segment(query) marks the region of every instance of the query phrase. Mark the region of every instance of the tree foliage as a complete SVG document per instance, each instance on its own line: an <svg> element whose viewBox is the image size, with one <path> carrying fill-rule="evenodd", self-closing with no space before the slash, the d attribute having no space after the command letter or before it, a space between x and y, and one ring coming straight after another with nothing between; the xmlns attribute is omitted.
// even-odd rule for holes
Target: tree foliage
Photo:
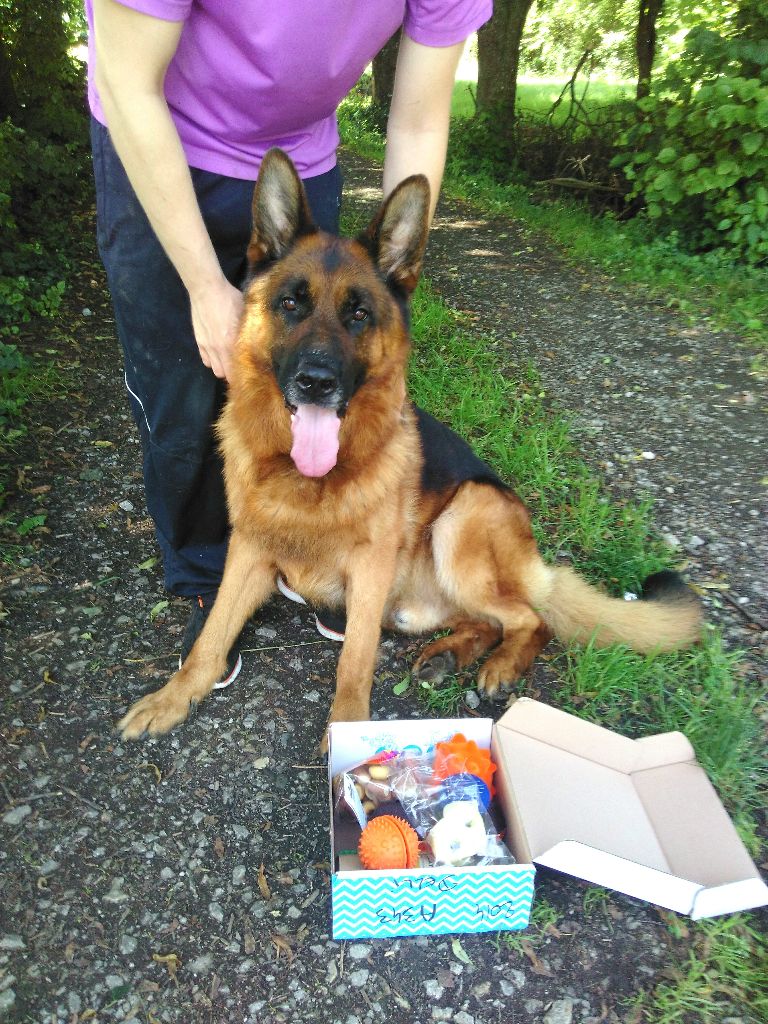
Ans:
<svg viewBox="0 0 768 1024"><path fill-rule="evenodd" d="M582 54L588 51L591 55L590 71L626 78L639 78L636 48L636 34L645 0L536 0L528 17L521 45L521 68L538 75L559 77L572 71ZM742 0L718 0L717 4L703 0L665 0L656 22L657 36L655 68L662 69L682 53L684 36L697 25L725 32L747 7L765 6L765 0L747 3Z"/></svg>
<svg viewBox="0 0 768 1024"><path fill-rule="evenodd" d="M683 57L669 66L648 97L638 103L643 117L619 139L623 153L616 160L633 186L633 195L644 198L648 215L667 231L676 230L693 249L704 250L727 246L738 256L754 263L768 260L768 32L764 38L752 37L752 21L748 35L729 37L702 27L688 33Z"/></svg>
<svg viewBox="0 0 768 1024"><path fill-rule="evenodd" d="M64 289L62 278L67 219L63 212L87 182L83 66L69 55L72 45L82 39L82 12L79 0L28 0L24 3L0 0L0 84L3 88L3 118L0 122L0 232L4 240L0 252L0 354L7 353L7 339L17 337L23 324L34 316L55 314ZM7 370L7 358L0 366Z"/></svg>
<svg viewBox="0 0 768 1024"><path fill-rule="evenodd" d="M0 0L0 76L6 84L0 116L10 116L19 125L50 137L65 138L76 129L73 117L82 116L82 70L69 54L71 47L81 40L84 30L81 4L76 0L27 0L23 3Z"/></svg>
<svg viewBox="0 0 768 1024"><path fill-rule="evenodd" d="M637 15L637 0L596 0L587 4L582 0L538 0L531 10L521 45L521 63L525 69L542 76L559 76L571 71L585 52L590 54L590 70L607 71L616 74L631 74L633 70L633 33Z"/></svg>

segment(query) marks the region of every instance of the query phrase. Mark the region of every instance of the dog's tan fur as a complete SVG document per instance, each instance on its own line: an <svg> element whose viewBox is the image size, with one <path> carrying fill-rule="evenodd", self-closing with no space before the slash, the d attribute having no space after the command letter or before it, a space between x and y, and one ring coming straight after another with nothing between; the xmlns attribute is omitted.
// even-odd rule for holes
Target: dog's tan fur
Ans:
<svg viewBox="0 0 768 1024"><path fill-rule="evenodd" d="M398 187L359 241L336 239L313 230L301 184L286 156L276 151L266 157L254 197L254 231L248 255L253 267L228 403L217 430L223 451L232 533L222 584L208 623L180 671L161 689L136 703L119 725L126 737L162 733L184 720L193 704L202 701L225 670L226 654L248 617L273 593L278 572L312 604L346 608L347 623L330 720L367 720L370 691L381 624L415 634L449 627L454 632L426 646L414 669L424 673L447 657L459 669L494 648L479 672L478 685L489 692L520 677L551 637L625 643L638 650L667 650L695 642L701 625L696 599L627 602L608 597L565 568L546 567L537 550L526 509L513 493L486 483L467 482L453 490L425 491L421 485L422 451L414 415L406 394L405 375L410 343L402 301L417 283L427 233L428 187L424 178L411 178ZM302 344L322 345L331 335L365 371L342 417L337 465L323 477L301 476L291 458L291 420L274 368L276 354ZM307 283L313 314L298 325L282 316L276 299L297 279ZM353 337L345 332L344 308L350 294L365 294L373 324Z"/></svg>

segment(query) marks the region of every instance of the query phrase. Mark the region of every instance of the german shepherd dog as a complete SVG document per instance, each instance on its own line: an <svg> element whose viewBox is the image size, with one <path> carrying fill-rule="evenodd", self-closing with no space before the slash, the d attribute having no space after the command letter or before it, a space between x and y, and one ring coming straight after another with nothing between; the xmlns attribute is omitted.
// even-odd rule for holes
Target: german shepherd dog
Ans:
<svg viewBox="0 0 768 1024"><path fill-rule="evenodd" d="M221 587L207 623L184 664L164 687L138 701L118 725L126 737L163 733L182 722L224 673L227 654L247 619L274 593L277 574L313 605L346 609L347 622L330 720L368 720L373 672L382 625L409 633L452 632L428 644L414 666L418 675L435 678L464 667L491 651L478 673L478 686L488 694L517 680L551 638L626 644L638 651L670 650L695 642L700 630L699 601L673 572L651 576L638 602L611 598L579 578L570 568L547 566L538 553L524 504L455 434L413 406L407 397L405 377L410 346L408 300L419 278L428 230L429 186L424 176L409 177L393 191L367 229L355 241L323 234L313 225L301 182L287 155L274 149L265 156L253 198L253 232L248 251L250 272L228 401L218 425L232 530Z"/></svg>

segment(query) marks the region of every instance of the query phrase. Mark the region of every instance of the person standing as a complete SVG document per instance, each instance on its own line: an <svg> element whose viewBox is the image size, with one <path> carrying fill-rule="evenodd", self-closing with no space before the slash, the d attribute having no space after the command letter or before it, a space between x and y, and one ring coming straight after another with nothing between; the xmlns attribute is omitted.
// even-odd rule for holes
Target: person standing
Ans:
<svg viewBox="0 0 768 1024"><path fill-rule="evenodd" d="M86 0L89 34L89 99L97 213L97 241L106 272L124 359L126 388L141 438L146 499L161 549L166 589L194 602L180 650L183 662L208 617L222 574L229 533L221 463L212 430L224 402L243 302L240 290L251 229L251 199L262 156L277 145L291 157L304 184L315 222L321 229L338 234L342 179L337 160L336 108L384 43L403 25L388 126L383 179L384 196L409 174L424 173L430 181L433 213L445 163L452 89L464 42L491 16L491 0L282 0L272 3L229 0ZM241 658L235 649L219 687L229 684L240 670Z"/></svg>

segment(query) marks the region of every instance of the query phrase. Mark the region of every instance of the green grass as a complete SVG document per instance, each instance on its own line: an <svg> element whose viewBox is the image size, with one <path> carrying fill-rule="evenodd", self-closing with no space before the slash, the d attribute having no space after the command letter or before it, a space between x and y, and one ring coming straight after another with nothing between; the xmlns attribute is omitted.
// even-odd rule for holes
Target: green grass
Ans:
<svg viewBox="0 0 768 1024"><path fill-rule="evenodd" d="M551 559L564 552L574 556L583 572L592 579L611 582L617 592L637 587L644 577L669 563L669 551L659 541L649 540L650 523L648 502L635 505L612 501L575 452L566 421L549 413L544 406L545 395L534 369L520 366L514 378L501 371L499 361L486 339L472 335L463 325L459 317L439 300L427 283L422 283L413 300L414 349L409 376L410 391L419 405L448 422L515 487L517 492L534 511L534 529L543 552Z"/></svg>
<svg viewBox="0 0 768 1024"><path fill-rule="evenodd" d="M438 685L434 685L425 681L416 682L416 695L426 714L431 717L442 718L454 718L459 716L467 686L467 673L456 676L449 676Z"/></svg>
<svg viewBox="0 0 768 1024"><path fill-rule="evenodd" d="M551 664L558 671L559 685L553 694L555 703L580 716L629 735L642 736L658 732L683 731L693 745L698 758L733 813L745 841L756 854L755 817L765 795L766 771L757 712L761 697L756 686L745 681L739 671L739 654L725 650L719 633L710 629L699 647L673 654L641 656L621 646L600 649L591 644L584 648L570 647Z"/></svg>
<svg viewBox="0 0 768 1024"><path fill-rule="evenodd" d="M763 1024L768 1018L768 944L765 933L756 928L744 914L696 923L693 932L693 941L681 963L665 971L667 977L650 992L644 993L633 1001L634 1012L625 1020L653 1024L719 1024L729 1016L749 1024ZM688 926L679 918L679 923L671 922L673 928L677 927L687 936Z"/></svg>
<svg viewBox="0 0 768 1024"><path fill-rule="evenodd" d="M601 916L607 919L609 918L609 913L608 909L611 904L613 894L610 891L599 886L589 886L584 892L582 899L583 910L586 917Z"/></svg>
<svg viewBox="0 0 768 1024"><path fill-rule="evenodd" d="M521 114L546 116L560 95L565 83L559 79L533 79L519 78L517 88L517 106ZM609 105L634 94L635 84L630 82L591 81L585 94L583 81L578 81L575 95L579 100L587 103L590 109ZM475 112L476 80L458 79L454 87L451 109L452 116L456 118L471 118ZM565 99L555 114L554 123L559 125L565 117L568 104Z"/></svg>
<svg viewBox="0 0 768 1024"><path fill-rule="evenodd" d="M560 919L560 915L556 908L545 899L536 897L534 901L528 926L523 931L511 931L500 933L499 945L503 944L509 951L518 954L523 954L523 943L531 951L540 945L557 930Z"/></svg>
<svg viewBox="0 0 768 1024"><path fill-rule="evenodd" d="M690 254L678 245L676 237L658 238L656 229L641 216L622 223L609 214L597 218L578 202L542 196L533 183L499 184L484 170L480 158L470 166L456 155L460 147L450 147L442 191L445 195L471 201L490 216L505 216L524 223L550 237L568 259L577 264L591 264L618 281L641 289L685 314L708 321L714 328L735 330L758 351L754 365L759 372L768 369L768 268L755 268L736 264L724 254ZM339 122L343 141L369 160L382 161L384 150L382 135L373 127L369 98L354 92L339 110ZM521 84L521 111L545 113L558 86L547 82L539 85ZM601 91L595 82L588 94L588 108L593 111L616 96L622 87L606 85ZM468 83L460 83L455 96L455 108L471 111ZM461 119L454 121L454 136L461 131Z"/></svg>

